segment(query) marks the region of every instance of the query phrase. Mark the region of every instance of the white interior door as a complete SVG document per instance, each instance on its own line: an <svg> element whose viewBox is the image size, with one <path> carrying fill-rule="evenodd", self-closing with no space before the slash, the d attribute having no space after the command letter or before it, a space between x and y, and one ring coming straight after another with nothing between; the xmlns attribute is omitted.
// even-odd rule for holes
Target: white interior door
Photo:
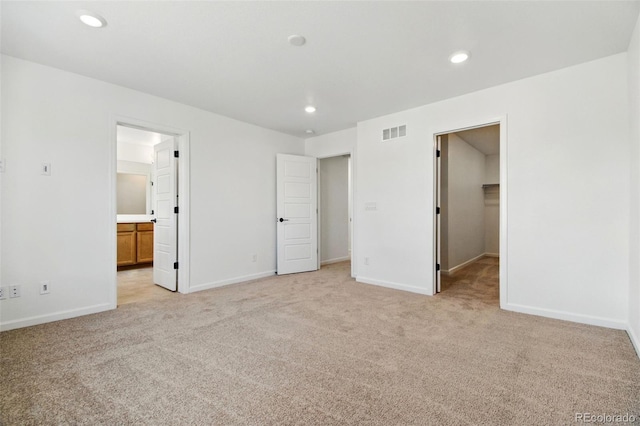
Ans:
<svg viewBox="0 0 640 426"><path fill-rule="evenodd" d="M318 266L318 252L317 185L317 158L282 154L277 154L277 271L278 275L317 270Z"/></svg>
<svg viewBox="0 0 640 426"><path fill-rule="evenodd" d="M177 174L176 159L174 155L176 141L172 138L154 146L154 173L155 179L154 186L155 212L153 277L155 283L172 291L176 291L177 287L177 215L175 211L177 205Z"/></svg>
<svg viewBox="0 0 640 426"><path fill-rule="evenodd" d="M437 136L436 143L436 187L435 196L436 212L435 211L436 221L435 229L436 237L436 248L435 246L436 254L435 277L435 290L438 294L441 290L441 213L441 156L441 136Z"/></svg>

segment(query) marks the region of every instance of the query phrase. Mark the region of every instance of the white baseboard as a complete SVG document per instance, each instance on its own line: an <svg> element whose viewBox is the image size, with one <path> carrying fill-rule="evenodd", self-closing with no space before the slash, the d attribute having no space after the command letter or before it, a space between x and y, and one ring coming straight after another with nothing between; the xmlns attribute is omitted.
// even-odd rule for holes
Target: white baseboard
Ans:
<svg viewBox="0 0 640 426"><path fill-rule="evenodd" d="M351 258L350 256L346 256L346 257L337 258L326 260L321 262L321 265L325 265L342 262L350 260Z"/></svg>
<svg viewBox="0 0 640 426"><path fill-rule="evenodd" d="M626 330L638 356L640 359L640 339L631 326L632 325L627 325L627 326Z"/></svg>
<svg viewBox="0 0 640 426"><path fill-rule="evenodd" d="M356 281L362 283L369 284L400 290L426 295L433 296L431 289L413 286L392 282L374 279L360 276L356 276Z"/></svg>
<svg viewBox="0 0 640 426"><path fill-rule="evenodd" d="M189 293L211 289L233 284L244 282L267 277L273 276L276 274L276 270L271 270L254 274L246 275L223 280L207 283L201 284L194 286L190 286Z"/></svg>
<svg viewBox="0 0 640 426"><path fill-rule="evenodd" d="M504 310L540 316L579 323L604 327L622 330L628 330L628 325L626 321L587 315L549 309L526 306L517 304L508 303L500 308Z"/></svg>
<svg viewBox="0 0 640 426"><path fill-rule="evenodd" d="M484 257L485 255L484 253L464 262L454 267L450 268L447 270L443 270L440 272L446 275L451 275L453 274L459 270L480 259Z"/></svg>
<svg viewBox="0 0 640 426"><path fill-rule="evenodd" d="M102 304L90 306L82 308L56 312L49 314L34 316L0 323L0 331L5 331L42 324L92 314L114 309L114 306L110 303Z"/></svg>

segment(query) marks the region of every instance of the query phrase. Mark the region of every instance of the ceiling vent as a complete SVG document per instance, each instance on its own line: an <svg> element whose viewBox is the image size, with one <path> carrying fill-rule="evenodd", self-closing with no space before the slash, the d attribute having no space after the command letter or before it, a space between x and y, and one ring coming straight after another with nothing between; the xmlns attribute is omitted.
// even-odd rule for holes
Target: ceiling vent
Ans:
<svg viewBox="0 0 640 426"><path fill-rule="evenodd" d="M382 134L382 139L383 141L387 141L393 139L406 136L406 125L401 125L401 126L389 128L387 129L383 129Z"/></svg>

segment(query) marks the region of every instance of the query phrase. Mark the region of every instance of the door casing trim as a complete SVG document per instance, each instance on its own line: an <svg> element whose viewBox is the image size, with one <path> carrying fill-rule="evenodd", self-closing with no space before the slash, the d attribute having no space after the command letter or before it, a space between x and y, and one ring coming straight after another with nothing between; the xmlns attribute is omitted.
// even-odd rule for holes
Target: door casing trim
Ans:
<svg viewBox="0 0 640 426"><path fill-rule="evenodd" d="M190 134L189 130L173 127L168 125L151 122L136 118L119 115L112 115L109 119L109 168L108 172L109 194L109 214L112 219L107 227L108 237L110 244L110 255L108 260L113 267L108 281L110 282L109 305L114 310L117 306L117 217L116 198L117 144L117 126L121 125L138 129L171 135L175 137L179 153L178 164L178 191L179 195L178 202L179 211L178 218L178 282L177 291L186 294L190 292L190 220Z"/></svg>

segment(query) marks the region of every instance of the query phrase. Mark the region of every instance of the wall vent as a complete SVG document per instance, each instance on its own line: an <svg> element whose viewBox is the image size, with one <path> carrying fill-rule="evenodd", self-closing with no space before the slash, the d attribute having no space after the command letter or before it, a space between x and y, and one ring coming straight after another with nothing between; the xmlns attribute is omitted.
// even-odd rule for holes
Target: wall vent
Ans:
<svg viewBox="0 0 640 426"><path fill-rule="evenodd" d="M402 125L400 126L394 127L386 129L383 129L382 135L382 139L383 141L387 141L393 139L406 136L406 125Z"/></svg>

